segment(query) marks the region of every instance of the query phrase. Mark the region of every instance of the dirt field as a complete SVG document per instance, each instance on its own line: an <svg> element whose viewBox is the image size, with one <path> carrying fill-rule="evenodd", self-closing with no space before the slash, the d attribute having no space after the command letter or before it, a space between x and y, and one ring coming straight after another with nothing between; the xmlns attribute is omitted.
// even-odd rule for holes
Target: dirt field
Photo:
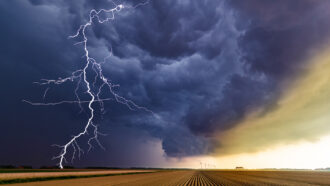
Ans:
<svg viewBox="0 0 330 186"><path fill-rule="evenodd" d="M301 186L308 185L330 185L330 172L304 171L167 171L165 172L158 172L147 174L123 175L104 177L86 178L66 180L59 180L38 182L34 182L18 184L10 184L13 186L49 186L58 186L56 185L66 186L91 185L96 186L100 185L105 186L110 186L114 185L123 186L156 186L160 185L165 186L173 186L178 185L185 186L210 185L212 186L221 185L293 185Z"/></svg>
<svg viewBox="0 0 330 186"><path fill-rule="evenodd" d="M15 173L0 173L0 180L17 179L46 177L51 177L70 176L77 176L96 175L115 174L129 173L142 172L153 172L149 170L97 170L95 171L82 171L62 172L35 172Z"/></svg>

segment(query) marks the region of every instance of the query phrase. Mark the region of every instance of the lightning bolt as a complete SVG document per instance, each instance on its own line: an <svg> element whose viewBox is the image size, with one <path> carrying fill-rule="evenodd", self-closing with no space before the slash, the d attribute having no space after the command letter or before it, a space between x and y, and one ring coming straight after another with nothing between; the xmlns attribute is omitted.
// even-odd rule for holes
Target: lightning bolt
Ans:
<svg viewBox="0 0 330 186"><path fill-rule="evenodd" d="M94 58L90 57L90 53L88 49L88 38L86 34L87 28L92 26L96 22L102 24L115 19L115 14L126 8L136 8L142 5L146 5L149 1L141 3L134 6L120 4L118 5L113 2L115 8L107 9L102 9L98 10L92 9L89 14L89 19L85 24L81 25L75 34L68 37L71 39L82 37L82 40L74 44L83 44L85 63L83 68L75 71L68 77L55 79L41 79L40 82L33 82L39 85L48 86L45 90L42 98L45 99L49 90L49 85L60 85L67 82L77 82L74 93L77 100L66 100L50 103L39 103L23 100L22 101L35 106L51 106L68 103L69 104L78 104L82 112L83 110L82 104L88 104L89 117L82 131L77 134L72 136L69 141L63 145L52 145L61 148L59 155L53 157L53 160L58 160L58 166L63 170L63 164L68 162L67 159L69 155L68 153L70 146L72 149L71 162L73 162L77 155L79 159L84 152L83 148L81 148L77 140L83 136L88 135L89 131L93 133L89 138L87 142L89 151L93 148L92 143L94 140L103 150L104 148L97 137L106 135L99 132L98 127L94 122L95 114L97 108L94 107L94 103L99 103L101 114L104 110L104 101L109 101L114 100L127 106L131 110L140 109L155 115L152 111L144 107L139 106L132 101L117 94L114 90L114 88L120 86L112 83L111 80L105 77L103 71L102 64L104 64L109 57L113 55L111 50L110 55L101 62L97 62ZM86 90L86 94L91 98L87 100L82 100L79 95L78 92L83 85ZM100 95L106 87L114 98L100 98ZM100 14L104 14L103 13L111 15L102 20ZM92 82L88 77L91 72L95 74ZM101 84L97 87L98 81Z"/></svg>

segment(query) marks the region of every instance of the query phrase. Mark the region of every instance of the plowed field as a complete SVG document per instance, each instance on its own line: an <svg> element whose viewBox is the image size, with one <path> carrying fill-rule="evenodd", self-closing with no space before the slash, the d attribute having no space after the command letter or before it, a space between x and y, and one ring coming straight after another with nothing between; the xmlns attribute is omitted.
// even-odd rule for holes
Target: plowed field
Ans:
<svg viewBox="0 0 330 186"><path fill-rule="evenodd" d="M203 186L232 185L236 186L239 185L295 185L299 186L310 185L330 185L330 172L312 171L163 171L159 172L145 174L125 175L112 176L104 177L86 178L63 180L46 181L15 184L10 184L13 186L17 185L26 186L49 186L55 186L59 185L64 186L82 186L86 185L101 186L146 186L177 186L175 185L184 186Z"/></svg>

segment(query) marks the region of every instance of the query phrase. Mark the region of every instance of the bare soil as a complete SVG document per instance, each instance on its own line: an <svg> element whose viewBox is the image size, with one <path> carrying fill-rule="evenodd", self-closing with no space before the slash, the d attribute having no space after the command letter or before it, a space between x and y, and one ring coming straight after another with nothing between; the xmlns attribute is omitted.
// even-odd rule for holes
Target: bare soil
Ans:
<svg viewBox="0 0 330 186"><path fill-rule="evenodd" d="M196 186L203 185L201 186L234 185L295 185L299 186L310 185L330 185L330 172L316 171L163 171L147 174L121 175L116 176L104 177L86 178L66 180L60 180L36 182L17 184L10 184L13 186L45 186L55 186L59 185L64 186L82 186L87 185L100 186L98 185L106 186L110 186L114 185L119 186L156 186L160 185L165 186L174 186L178 185L183 186Z"/></svg>
<svg viewBox="0 0 330 186"><path fill-rule="evenodd" d="M153 172L149 170L96 170L94 171L79 171L65 172L61 171L55 172L36 172L16 173L0 173L0 180L15 179L35 178L44 177L52 177L71 176L77 176L92 175L96 175L115 174L131 173L140 172Z"/></svg>

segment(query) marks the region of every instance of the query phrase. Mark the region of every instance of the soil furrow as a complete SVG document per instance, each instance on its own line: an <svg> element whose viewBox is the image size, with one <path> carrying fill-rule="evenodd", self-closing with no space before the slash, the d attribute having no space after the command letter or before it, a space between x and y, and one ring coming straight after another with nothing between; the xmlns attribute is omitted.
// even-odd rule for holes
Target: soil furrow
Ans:
<svg viewBox="0 0 330 186"><path fill-rule="evenodd" d="M191 170L185 171L162 171L146 174L147 173L132 175L126 175L102 177L86 178L59 180L35 182L17 184L13 184L10 186L55 186L59 185L64 186L85 186L89 185L98 186L156 186L201 186L218 186L261 185L330 185L330 172L304 171L211 171L201 170L197 171Z"/></svg>

